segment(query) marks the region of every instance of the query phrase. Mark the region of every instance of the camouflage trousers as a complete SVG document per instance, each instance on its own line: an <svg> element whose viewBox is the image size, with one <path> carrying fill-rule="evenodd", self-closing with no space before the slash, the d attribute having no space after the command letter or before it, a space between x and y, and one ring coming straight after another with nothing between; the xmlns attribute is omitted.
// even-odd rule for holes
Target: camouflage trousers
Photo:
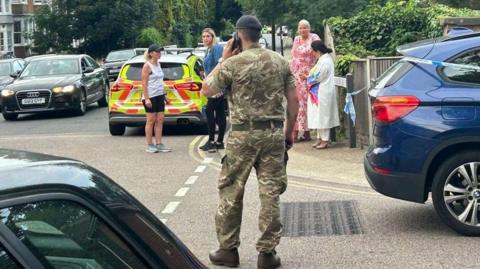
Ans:
<svg viewBox="0 0 480 269"><path fill-rule="evenodd" d="M232 131L229 135L226 147L226 154L222 162L222 168L218 185L220 200L215 219L217 236L221 249L230 249L240 246L240 239L239 239L242 216L244 191L246 183L252 168L256 168L260 200L260 210L258 223L261 235L256 244L257 250L263 252L272 252L281 240L282 226L280 219L279 196L286 190L287 179L284 161L285 147L285 139L282 127L264 130Z"/></svg>

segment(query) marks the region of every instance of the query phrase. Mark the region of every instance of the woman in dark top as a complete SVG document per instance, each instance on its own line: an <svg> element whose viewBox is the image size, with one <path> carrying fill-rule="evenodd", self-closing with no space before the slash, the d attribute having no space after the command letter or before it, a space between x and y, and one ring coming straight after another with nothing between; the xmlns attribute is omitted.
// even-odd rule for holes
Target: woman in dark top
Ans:
<svg viewBox="0 0 480 269"><path fill-rule="evenodd" d="M225 112L226 108L226 101L222 93L211 97L209 97L206 110L209 138L209 139L204 145L200 147L201 150L211 152L216 152L217 149L224 149L224 145L223 141L226 127L226 116ZM207 53L204 59L204 66L205 74L208 75L215 67L217 65L223 54L223 47L219 44L216 43L216 35L212 28L205 28L202 33L202 39L203 43L207 48ZM215 134L216 124L218 124L219 129L217 139L215 143Z"/></svg>

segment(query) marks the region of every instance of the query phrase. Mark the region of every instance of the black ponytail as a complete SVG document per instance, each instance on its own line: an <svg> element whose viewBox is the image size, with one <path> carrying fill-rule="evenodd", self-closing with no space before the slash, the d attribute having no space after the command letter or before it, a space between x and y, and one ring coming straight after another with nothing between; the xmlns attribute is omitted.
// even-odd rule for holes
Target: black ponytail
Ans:
<svg viewBox="0 0 480 269"><path fill-rule="evenodd" d="M311 46L312 50L321 52L322 54L331 53L334 51L330 48L326 47L326 45L320 40L316 40L312 42Z"/></svg>

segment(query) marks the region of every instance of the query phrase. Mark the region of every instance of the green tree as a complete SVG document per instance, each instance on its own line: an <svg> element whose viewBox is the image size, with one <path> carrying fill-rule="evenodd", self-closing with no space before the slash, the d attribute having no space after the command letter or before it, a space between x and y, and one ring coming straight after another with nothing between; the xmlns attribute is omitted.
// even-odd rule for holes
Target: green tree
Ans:
<svg viewBox="0 0 480 269"><path fill-rule="evenodd" d="M35 16L37 28L33 35L36 48L39 52L45 52L49 47L55 51L78 52L82 52L97 56L105 55L109 51L115 49L135 46L136 40L141 30L151 25L157 13L158 6L154 1L144 0L53 0L51 10L47 8L41 9ZM80 45L76 50L72 45L73 40L77 40Z"/></svg>
<svg viewBox="0 0 480 269"><path fill-rule="evenodd" d="M276 24L282 21L287 11L291 6L290 0L279 1L275 0L266 0L262 1L254 0L237 0L238 4L239 2L243 8L247 13L257 15L262 23L268 25L272 26L272 48L275 49L275 34Z"/></svg>
<svg viewBox="0 0 480 269"><path fill-rule="evenodd" d="M209 25L208 0L180 0L176 1L170 0L164 0L157 3L160 9L159 14L155 22L155 26L159 29L160 33L164 33L165 42L176 44L180 46L194 46L199 39L202 29Z"/></svg>
<svg viewBox="0 0 480 269"><path fill-rule="evenodd" d="M289 0L288 4L289 6L288 11L285 15L283 23L293 30L293 35L295 35L298 22L302 19L306 19L311 23L312 32L319 34L321 38L323 35L323 24L325 20L331 17L340 16L346 18L348 18L356 14L363 9L369 4L369 0L318 0L314 1L306 0Z"/></svg>
<svg viewBox="0 0 480 269"><path fill-rule="evenodd" d="M480 1L478 0L438 0L434 1L431 2L434 2L447 5L451 7L459 8L463 8L480 9Z"/></svg>
<svg viewBox="0 0 480 269"><path fill-rule="evenodd" d="M33 34L33 38L35 42L35 46L34 49L40 53L45 53L51 48L57 51L71 51L71 44L74 38L73 32L71 27L74 22L73 18L71 15L76 5L76 1L71 0L69 1L55 1L51 9L46 6L40 9L38 13L35 16L36 30Z"/></svg>
<svg viewBox="0 0 480 269"><path fill-rule="evenodd" d="M396 55L396 48L400 45L425 39L442 36L442 29L439 23L439 17L480 16L480 11L465 9L458 9L425 1L412 0L400 1L392 1L387 2L385 5L372 4L351 18L346 18L336 17L328 19L327 23L332 31L335 39L335 47L337 54L347 56L341 61L337 59L344 66L340 69L344 71L348 70L349 61L357 57L363 57L371 55L376 56L389 56Z"/></svg>
<svg viewBox="0 0 480 269"><path fill-rule="evenodd" d="M152 27L149 27L142 30L137 40L137 46L142 47L147 47L152 44L165 44L164 38L162 37L160 33L156 28Z"/></svg>
<svg viewBox="0 0 480 269"><path fill-rule="evenodd" d="M208 19L210 23L210 27L214 29L219 35L225 37L225 33L228 35L232 33L231 25L235 23L242 14L242 10L240 5L234 0L209 0L209 7L210 13Z"/></svg>

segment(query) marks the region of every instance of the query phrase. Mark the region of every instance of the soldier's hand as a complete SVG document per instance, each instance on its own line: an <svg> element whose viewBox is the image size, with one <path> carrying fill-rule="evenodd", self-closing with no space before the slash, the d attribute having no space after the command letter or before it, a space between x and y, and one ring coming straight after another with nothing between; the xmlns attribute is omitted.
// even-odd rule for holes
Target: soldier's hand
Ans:
<svg viewBox="0 0 480 269"><path fill-rule="evenodd" d="M223 60L225 60L229 58L234 55L238 54L240 51L239 47L232 51L233 43L233 38L231 38L231 39L227 41L227 43L224 48L223 53L223 57L222 55Z"/></svg>
<svg viewBox="0 0 480 269"><path fill-rule="evenodd" d="M293 146L293 136L286 136L285 143L286 150L288 150L292 148Z"/></svg>

